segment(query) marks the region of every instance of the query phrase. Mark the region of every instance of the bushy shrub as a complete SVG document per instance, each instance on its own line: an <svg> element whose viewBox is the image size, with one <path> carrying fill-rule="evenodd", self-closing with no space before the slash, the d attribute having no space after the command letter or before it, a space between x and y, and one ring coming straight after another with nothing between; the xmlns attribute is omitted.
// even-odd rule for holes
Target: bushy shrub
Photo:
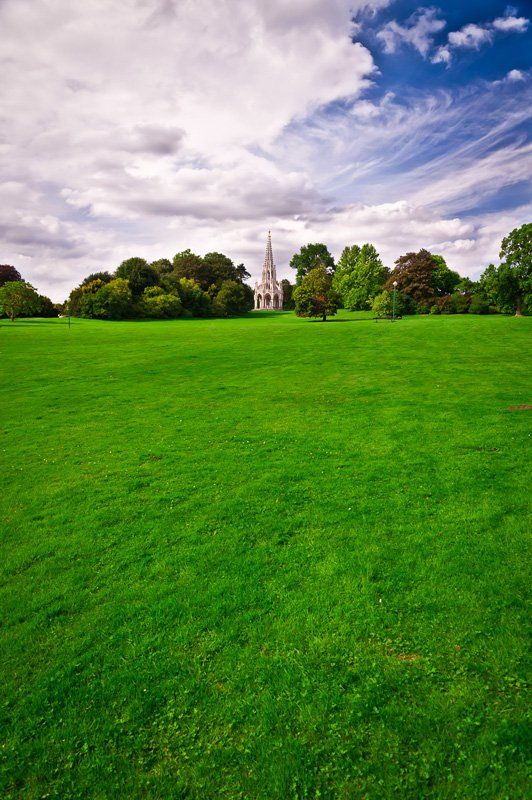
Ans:
<svg viewBox="0 0 532 800"><path fill-rule="evenodd" d="M436 304L439 309L439 313L449 314L454 313L454 307L451 295L444 295L436 300L435 306Z"/></svg>
<svg viewBox="0 0 532 800"><path fill-rule="evenodd" d="M485 298L480 295L472 295L469 309L469 313L476 314L490 314L490 309L489 302Z"/></svg>
<svg viewBox="0 0 532 800"><path fill-rule="evenodd" d="M212 304L210 296L203 290L195 280L187 278L178 279L177 289L183 308L191 313L191 315L201 317L206 317L210 315L212 311Z"/></svg>
<svg viewBox="0 0 532 800"><path fill-rule="evenodd" d="M149 318L160 319L169 319L181 316L182 310L182 306L180 298L176 295L172 294L166 294L162 288L157 286L145 288L142 296L141 305L143 315Z"/></svg>
<svg viewBox="0 0 532 800"><path fill-rule="evenodd" d="M463 294L459 292L454 292L451 296L452 305L454 313L462 314L467 313L469 308L470 302L470 296L467 294Z"/></svg>
<svg viewBox="0 0 532 800"><path fill-rule="evenodd" d="M384 290L373 299L372 304L372 310L376 317L387 317L392 315L392 297L390 292Z"/></svg>
<svg viewBox="0 0 532 800"><path fill-rule="evenodd" d="M253 309L254 303L254 299L253 292L249 286L232 280L228 280L223 282L220 289L215 296L213 304L213 311L216 316L229 316L243 314Z"/></svg>

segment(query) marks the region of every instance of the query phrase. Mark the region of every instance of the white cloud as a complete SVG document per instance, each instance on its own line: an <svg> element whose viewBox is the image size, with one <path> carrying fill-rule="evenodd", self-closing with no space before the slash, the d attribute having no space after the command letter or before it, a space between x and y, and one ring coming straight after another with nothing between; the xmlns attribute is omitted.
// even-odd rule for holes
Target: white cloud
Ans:
<svg viewBox="0 0 532 800"><path fill-rule="evenodd" d="M449 65L452 59L450 48L446 45L447 46L440 46L436 51L434 55L431 59L431 63L443 63Z"/></svg>
<svg viewBox="0 0 532 800"><path fill-rule="evenodd" d="M506 76L506 80L510 82L519 82L525 80L525 76L523 72L517 69L513 69L508 72Z"/></svg>
<svg viewBox="0 0 532 800"><path fill-rule="evenodd" d="M529 25L529 19L515 16L515 9L508 7L504 16L482 25L470 23L463 26L460 30L449 32L446 45L440 46L431 58L432 63L445 63L448 67L452 59L452 49L480 49L483 45L492 43L497 33L524 33Z"/></svg>
<svg viewBox="0 0 532 800"><path fill-rule="evenodd" d="M528 19L524 17L517 17L513 15L509 15L504 17L496 18L492 24L494 29L503 32L517 32L521 33L526 31L529 23Z"/></svg>
<svg viewBox="0 0 532 800"><path fill-rule="evenodd" d="M405 25L401 25L394 20L386 24L377 34L377 38L383 42L385 52L394 53L402 43L406 43L415 48L421 55L426 56L433 43L433 35L443 29L447 23L443 20L437 18L439 10L432 8L420 8L407 20Z"/></svg>
<svg viewBox="0 0 532 800"><path fill-rule="evenodd" d="M353 13L368 3L345 0L250 0L246 3L229 0L126 0L115 5L102 0L37 4L27 0L5 0L0 6L2 88L0 158L2 171L0 229L4 243L0 261L17 265L25 276L55 299L63 299L82 277L96 269L111 269L134 253L152 260L188 247L201 253L217 249L246 264L255 275L261 268L265 232L271 225L280 273L288 276L287 262L294 251L310 240L327 241L338 255L347 241L374 240L389 264L404 250L435 244L457 254L464 269L475 269L486 255L493 239L486 235L479 244L479 226L460 218L460 194L451 152L447 161L430 159L425 169L409 162L464 121L448 95L420 100L405 108L390 93L376 103L363 96L364 89L377 77L370 51L351 41ZM459 155L456 162L465 173L465 201L486 194L486 182L503 186L512 181L521 153L514 143L504 145L501 138L490 145L515 149L484 165L479 180L473 180L475 162L488 156L482 149ZM424 53L434 31L445 24L428 8L414 20L406 41ZM475 106L471 118L486 119L482 106ZM373 0L373 9L387 0Z"/></svg>
<svg viewBox="0 0 532 800"><path fill-rule="evenodd" d="M478 49L484 44L491 42L493 37L493 33L490 29L474 24L467 24L458 31L448 33L448 42L451 47L456 48L463 48Z"/></svg>

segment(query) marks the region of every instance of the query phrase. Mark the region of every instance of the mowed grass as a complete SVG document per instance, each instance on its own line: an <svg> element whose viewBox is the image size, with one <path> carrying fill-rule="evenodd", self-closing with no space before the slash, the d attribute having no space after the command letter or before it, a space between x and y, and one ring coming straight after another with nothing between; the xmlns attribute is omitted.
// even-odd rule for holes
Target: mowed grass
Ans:
<svg viewBox="0 0 532 800"><path fill-rule="evenodd" d="M297 800L384 800L388 798L525 798L528 736L526 684L527 514L532 411L509 411L507 406L532 403L529 348L532 319L493 317L411 317L390 325L345 312L326 325L287 314L252 314L246 319L133 323L26 321L1 323L2 587L1 794L3 798L117 798Z"/></svg>

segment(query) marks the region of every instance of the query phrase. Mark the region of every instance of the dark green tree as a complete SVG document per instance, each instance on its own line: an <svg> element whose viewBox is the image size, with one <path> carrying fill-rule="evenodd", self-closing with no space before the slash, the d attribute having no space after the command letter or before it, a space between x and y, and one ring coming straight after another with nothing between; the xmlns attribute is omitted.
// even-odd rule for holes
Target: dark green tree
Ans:
<svg viewBox="0 0 532 800"><path fill-rule="evenodd" d="M37 311L39 307L39 296L32 285L23 281L9 281L0 287L0 310L4 314L13 322L17 317L24 316L33 316Z"/></svg>
<svg viewBox="0 0 532 800"><path fill-rule="evenodd" d="M109 283L112 279L112 275L107 271L99 271L101 272L96 272L89 275L81 282L80 286L84 286L97 280L101 281L101 283Z"/></svg>
<svg viewBox="0 0 532 800"><path fill-rule="evenodd" d="M151 267L156 270L157 274L160 276L172 272L173 268L173 264L168 258L162 258L157 260L150 263Z"/></svg>
<svg viewBox="0 0 532 800"><path fill-rule="evenodd" d="M341 306L341 298L339 294L332 286L332 278L325 265L319 265L302 277L301 282L295 289L293 294L296 314L301 317L321 317L322 321L326 321L327 316L333 316Z"/></svg>
<svg viewBox="0 0 532 800"><path fill-rule="evenodd" d="M17 282L22 281L21 275L15 267L10 265L5 264L0 266L0 287L9 282Z"/></svg>
<svg viewBox="0 0 532 800"><path fill-rule="evenodd" d="M115 277L118 278L128 280L130 289L134 300L139 299L146 287L157 285L159 277L157 272L153 267L148 264L146 260L138 257L132 257L122 262L115 272Z"/></svg>
<svg viewBox="0 0 532 800"><path fill-rule="evenodd" d="M313 269L322 265L331 276L335 269L335 262L326 245L322 243L313 243L301 247L300 252L294 255L290 262L290 267L296 270L296 284L299 285L306 274Z"/></svg>
<svg viewBox="0 0 532 800"><path fill-rule="evenodd" d="M56 306L49 297L42 295L38 295L38 304L37 308L35 312L35 316L43 318L56 318L58 315L58 311Z"/></svg>
<svg viewBox="0 0 532 800"><path fill-rule="evenodd" d="M454 293L462 279L458 272L449 269L444 259L441 255L431 254L434 265L432 276L432 286L437 297Z"/></svg>
<svg viewBox="0 0 532 800"><path fill-rule="evenodd" d="M230 316L243 314L249 311L253 308L254 302L253 292L248 285L232 280L228 280L223 282L214 299L213 308L214 314L218 316Z"/></svg>
<svg viewBox="0 0 532 800"><path fill-rule="evenodd" d="M289 279L282 279L281 284L283 292L283 310L292 310L295 308L295 304L293 298L294 285L290 283Z"/></svg>
<svg viewBox="0 0 532 800"><path fill-rule="evenodd" d="M194 316L202 317L206 317L210 315L212 311L212 302L210 297L194 280L187 278L180 278L178 282L177 290L179 294L183 308Z"/></svg>

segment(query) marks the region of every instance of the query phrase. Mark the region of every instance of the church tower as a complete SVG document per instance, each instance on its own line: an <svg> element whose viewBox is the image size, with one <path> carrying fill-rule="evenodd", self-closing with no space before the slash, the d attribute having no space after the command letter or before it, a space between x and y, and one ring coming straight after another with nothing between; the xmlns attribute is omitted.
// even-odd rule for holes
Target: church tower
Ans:
<svg viewBox="0 0 532 800"><path fill-rule="evenodd" d="M255 305L255 309L282 309L283 299L283 293L281 284L277 281L276 274L276 269L273 258L271 239L271 231L269 231L268 236L265 256L260 283L256 283L254 293Z"/></svg>

